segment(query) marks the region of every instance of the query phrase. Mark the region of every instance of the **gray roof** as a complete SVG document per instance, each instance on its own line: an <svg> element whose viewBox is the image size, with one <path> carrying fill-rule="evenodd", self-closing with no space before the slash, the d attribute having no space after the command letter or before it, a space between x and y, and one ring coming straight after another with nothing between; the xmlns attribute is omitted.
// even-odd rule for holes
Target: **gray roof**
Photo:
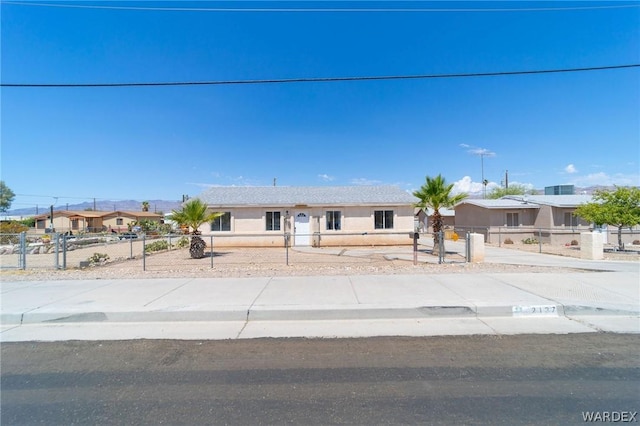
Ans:
<svg viewBox="0 0 640 426"><path fill-rule="evenodd" d="M211 207L260 206L283 206L287 207L296 205L319 206L344 205L368 205L375 206L412 205L419 201L414 196L396 186L338 186L304 187L270 186L262 187L211 187L197 197Z"/></svg>
<svg viewBox="0 0 640 426"><path fill-rule="evenodd" d="M542 205L546 205L556 207L574 208L584 203L592 202L592 195L530 195L506 196L499 199L466 199L457 205L466 204L470 204L480 206L489 209L527 208L538 208Z"/></svg>
<svg viewBox="0 0 640 426"><path fill-rule="evenodd" d="M501 198L502 199L466 199L455 206L467 204L475 205L489 209L503 209L524 208L528 208L537 209L540 207L538 204L530 203L525 203L521 201Z"/></svg>
<svg viewBox="0 0 640 426"><path fill-rule="evenodd" d="M573 195L530 195L526 196L528 202L531 202L543 205L547 205L557 207L576 207L582 204L592 202L592 196L583 194L575 194ZM523 195L518 197L512 197L522 200Z"/></svg>

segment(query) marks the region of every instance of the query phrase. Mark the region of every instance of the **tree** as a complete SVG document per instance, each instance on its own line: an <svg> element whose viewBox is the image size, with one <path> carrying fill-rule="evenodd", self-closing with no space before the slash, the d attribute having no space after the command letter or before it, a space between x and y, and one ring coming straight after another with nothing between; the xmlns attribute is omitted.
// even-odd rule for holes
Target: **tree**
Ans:
<svg viewBox="0 0 640 426"><path fill-rule="evenodd" d="M506 188L504 187L497 187L492 190L487 197L489 199L498 199L504 196L511 195L519 195L532 194L535 192L532 190L527 190L525 186L517 184L513 184Z"/></svg>
<svg viewBox="0 0 640 426"><path fill-rule="evenodd" d="M430 207L433 211L432 217L432 222L434 245L432 253L439 253L439 233L443 227L443 220L439 209L446 208L451 208L456 204L467 198L467 194L461 194L451 195L454 184L447 184L444 178L440 174L434 178L427 176L426 181L419 189L412 194L420 200L415 206L426 210Z"/></svg>
<svg viewBox="0 0 640 426"><path fill-rule="evenodd" d="M147 201L143 201L142 204L142 211L144 212L148 212L149 210L149 202Z"/></svg>
<svg viewBox="0 0 640 426"><path fill-rule="evenodd" d="M622 229L626 227L631 227L640 224L640 188L636 187L615 187L615 190L599 190L595 191L592 198L592 202L583 204L577 207L573 214L597 225L609 225L617 227L618 231L618 246L623 249L622 236Z"/></svg>
<svg viewBox="0 0 640 426"><path fill-rule="evenodd" d="M8 211L15 197L15 193L7 186L4 181L0 181L0 212L4 212Z"/></svg>
<svg viewBox="0 0 640 426"><path fill-rule="evenodd" d="M198 229L203 223L210 222L224 214L217 212L212 213L207 211L207 204L196 198L184 204L181 210L173 210L170 219L181 225L185 226L192 230L192 235L190 245L190 254L193 259L204 258L204 251L207 245L202 238L198 236L200 233Z"/></svg>

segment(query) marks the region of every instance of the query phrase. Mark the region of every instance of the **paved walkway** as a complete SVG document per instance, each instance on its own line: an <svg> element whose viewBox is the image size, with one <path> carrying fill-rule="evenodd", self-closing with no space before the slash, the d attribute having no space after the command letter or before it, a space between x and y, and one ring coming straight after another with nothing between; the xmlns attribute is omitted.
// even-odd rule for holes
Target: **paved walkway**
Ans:
<svg viewBox="0 0 640 426"><path fill-rule="evenodd" d="M237 339L267 337L344 337L494 334L610 332L623 333L640 333L640 265L635 262L592 261L549 255L486 247L485 262L562 267L566 273L470 273L450 274L227 278L195 278L1 282L1 341L120 340L145 338L162 339ZM348 250L341 255L359 256L358 250ZM447 250L459 250L456 246L448 245Z"/></svg>

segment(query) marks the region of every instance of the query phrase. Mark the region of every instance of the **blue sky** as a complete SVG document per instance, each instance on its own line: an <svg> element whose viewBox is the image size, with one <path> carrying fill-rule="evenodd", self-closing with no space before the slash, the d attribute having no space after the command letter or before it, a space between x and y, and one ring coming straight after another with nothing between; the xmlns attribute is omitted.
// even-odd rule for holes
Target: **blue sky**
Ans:
<svg viewBox="0 0 640 426"><path fill-rule="evenodd" d="M100 199L179 200L183 194L196 195L211 185L273 185L330 185L393 184L410 191L421 187L426 176L441 174L459 190L480 194L482 177L499 186L508 170L510 181L540 189L550 185L640 185L640 68L598 71L487 77L204 86L33 88L3 87L1 94L1 178L17 195L12 208L57 205ZM48 7L1 2L2 83L131 83L481 73L595 67L640 63L640 2L549 2L373 1L277 2L57 1L48 3L95 7Z"/></svg>

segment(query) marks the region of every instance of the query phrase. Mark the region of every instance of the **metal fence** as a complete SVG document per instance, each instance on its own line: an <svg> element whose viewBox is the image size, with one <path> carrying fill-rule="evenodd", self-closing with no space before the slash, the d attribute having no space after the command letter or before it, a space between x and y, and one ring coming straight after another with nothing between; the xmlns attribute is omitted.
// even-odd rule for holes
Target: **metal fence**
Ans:
<svg viewBox="0 0 640 426"><path fill-rule="evenodd" d="M108 233L69 235L57 233L40 235L21 234L0 234L0 269L73 269L118 262L133 262L144 270L168 268L165 258L156 254L173 253L185 262L189 262L190 235L174 234L159 235L127 233L120 234ZM242 262L257 262L283 264L319 263L320 261L342 263L350 261L346 256L339 260L340 255L347 251L353 255L351 262L360 257L385 261L394 256L399 259L417 262L418 255L436 255L440 264L452 259L460 260L464 254L445 250L445 234L441 232L439 251L433 254L429 245L433 240L433 234L404 233L358 233L350 236L357 237L351 245L331 245L331 239L335 234L322 235L318 233L309 234L311 244L302 247L294 245L296 235L285 233L273 240L273 234L269 234L273 244L260 247L247 247L247 240L254 239L258 242L264 234L234 236L230 235L200 235L205 243L205 259L198 259L198 265L211 267ZM321 254L337 254L330 261ZM233 255L241 252L245 254L244 259ZM245 253L255 253L253 257L247 257ZM343 239L350 234L342 234ZM393 240L398 244L388 244Z"/></svg>
<svg viewBox="0 0 640 426"><path fill-rule="evenodd" d="M569 245L579 245L581 233L590 232L594 230L587 227L565 227L547 228L523 226L505 227L461 227L457 226L449 232L454 232L461 236L468 232L481 234L485 236L485 242L501 246L505 244L521 243L528 244L538 244L542 249L542 245L560 246ZM626 228L621 230L621 235L623 244L632 244L637 243L640 239L640 230ZM618 246L618 229L598 229L597 231L603 233L605 244L614 246Z"/></svg>

